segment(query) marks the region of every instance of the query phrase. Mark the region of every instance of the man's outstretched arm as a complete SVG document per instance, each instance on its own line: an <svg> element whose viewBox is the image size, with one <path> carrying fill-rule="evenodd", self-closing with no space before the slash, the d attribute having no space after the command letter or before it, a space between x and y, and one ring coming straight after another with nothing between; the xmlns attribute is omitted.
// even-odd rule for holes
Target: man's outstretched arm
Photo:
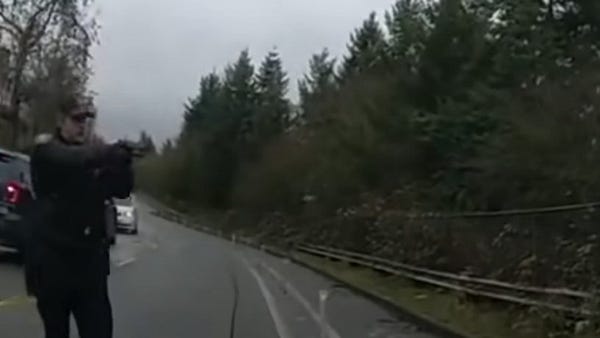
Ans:
<svg viewBox="0 0 600 338"><path fill-rule="evenodd" d="M33 152L32 157L36 162L51 166L55 166L64 169L82 169L95 168L101 166L107 153L107 146L102 146L96 145L92 146L86 145L67 145L52 139L52 136L45 136L43 135L36 138L36 143Z"/></svg>
<svg viewBox="0 0 600 338"><path fill-rule="evenodd" d="M125 198L129 196L132 192L134 187L134 175L133 170L131 166L126 166L117 170L111 170L107 176L108 181L108 185L110 189L108 193L108 197Z"/></svg>

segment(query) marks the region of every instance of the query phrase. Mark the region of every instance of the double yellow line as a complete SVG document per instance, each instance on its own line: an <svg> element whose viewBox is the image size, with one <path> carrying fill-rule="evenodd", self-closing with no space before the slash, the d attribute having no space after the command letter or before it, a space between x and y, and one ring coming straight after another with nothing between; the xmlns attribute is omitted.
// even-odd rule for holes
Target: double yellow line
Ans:
<svg viewBox="0 0 600 338"><path fill-rule="evenodd" d="M24 306L32 304L35 304L36 301L35 298L26 296L22 295L24 296L15 296L0 300L0 309L4 308L20 306Z"/></svg>

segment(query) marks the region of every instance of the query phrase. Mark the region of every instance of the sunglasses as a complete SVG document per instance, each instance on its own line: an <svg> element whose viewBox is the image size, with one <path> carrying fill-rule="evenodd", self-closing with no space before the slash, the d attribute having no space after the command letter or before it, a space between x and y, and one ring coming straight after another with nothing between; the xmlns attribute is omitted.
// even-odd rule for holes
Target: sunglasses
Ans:
<svg viewBox="0 0 600 338"><path fill-rule="evenodd" d="M84 123L89 119L94 119L95 117L96 116L92 113L86 112L82 113L78 113L70 115L69 118L71 120L74 122L79 123Z"/></svg>

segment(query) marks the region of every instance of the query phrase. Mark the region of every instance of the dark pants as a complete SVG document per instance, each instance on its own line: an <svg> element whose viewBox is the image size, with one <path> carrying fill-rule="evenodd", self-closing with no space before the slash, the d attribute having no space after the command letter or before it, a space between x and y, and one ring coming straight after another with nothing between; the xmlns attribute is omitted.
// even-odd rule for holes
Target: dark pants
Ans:
<svg viewBox="0 0 600 338"><path fill-rule="evenodd" d="M108 295L107 276L105 269L104 253L76 261L51 253L42 259L37 296L38 310L44 324L46 338L69 338L70 324L70 315L73 314L81 338L112 338L113 324L111 306Z"/></svg>

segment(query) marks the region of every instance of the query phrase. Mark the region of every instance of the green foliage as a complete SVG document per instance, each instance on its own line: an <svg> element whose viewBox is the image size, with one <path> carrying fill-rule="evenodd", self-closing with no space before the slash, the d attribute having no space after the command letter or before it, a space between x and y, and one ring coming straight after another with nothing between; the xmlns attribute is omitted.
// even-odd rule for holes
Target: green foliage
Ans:
<svg viewBox="0 0 600 338"><path fill-rule="evenodd" d="M255 80L255 69L250 58L248 49L241 52L237 61L225 69L225 73L223 93L224 115L222 118L228 132L233 134L232 139L234 142L247 139L250 137L254 128L254 120L257 109L258 92Z"/></svg>
<svg viewBox="0 0 600 338"><path fill-rule="evenodd" d="M363 23L361 27L354 32L350 37L350 42L348 45L348 51L342 63L339 76L341 82L349 81L355 75L366 72L384 62L387 58L386 49L387 51L387 44L384 33L379 23L376 18L376 15L373 11Z"/></svg>
<svg viewBox="0 0 600 338"><path fill-rule="evenodd" d="M287 128L290 118L290 104L286 97L289 81L285 72L283 69L281 60L277 52L271 51L265 58L256 77L257 96L258 110L254 120L255 130L255 135L260 145L267 143L274 137L280 134Z"/></svg>
<svg viewBox="0 0 600 338"><path fill-rule="evenodd" d="M313 112L325 98L329 94L330 94L336 89L335 66L336 60L331 58L328 50L324 49L321 53L313 55L309 63L309 73L304 76L304 79L300 80L298 84L300 99L300 103L303 113L303 118L308 122L314 122L320 116L314 116Z"/></svg>
<svg viewBox="0 0 600 338"><path fill-rule="evenodd" d="M494 135L494 141L485 149L489 152L474 161L479 173L469 178L473 180L469 185L469 195L481 203L489 203L478 206L482 208L513 208L539 200L550 205L567 204L576 201L588 201L598 199L599 181L594 169L599 157L597 141L600 118L596 107L600 106L600 98L598 91L600 79L596 73L588 70L578 76L568 85L557 83L545 83L539 86L515 92L514 100L500 110L507 116L507 125L505 132ZM495 179L503 184L492 185L495 189L482 189L481 183Z"/></svg>
<svg viewBox="0 0 600 338"><path fill-rule="evenodd" d="M155 155L157 151L155 144L151 136L145 131L141 131L139 137L138 144L145 150L146 154L151 155Z"/></svg>
<svg viewBox="0 0 600 338"><path fill-rule="evenodd" d="M221 109L223 91L221 81L217 74L214 73L202 78L200 82L200 92L198 96L189 100L185 106L184 117L184 124L182 134L185 136L207 130L213 126L218 113Z"/></svg>
<svg viewBox="0 0 600 338"><path fill-rule="evenodd" d="M148 176L158 180L165 180L170 183L162 188L173 199L191 201L213 207L226 207L230 204L231 193L238 169L242 162L252 157L256 152L255 136L259 133L260 112L269 113L271 108L285 116L288 113L280 108L284 105L277 98L283 99L286 89L271 84L285 84L285 75L277 58L273 55L265 61L261 75L255 78L254 68L247 50L243 50L236 61L226 68L223 76L213 73L201 78L198 95L189 99L185 106L183 127L176 144L169 140L163 146L159 156L143 161L139 168L142 176ZM280 96L272 93L280 89ZM181 178L192 178L188 181Z"/></svg>
<svg viewBox="0 0 600 338"><path fill-rule="evenodd" d="M390 36L388 44L389 48L388 55L397 63L403 63L403 66L410 70L415 70L419 63L419 58L422 54L431 29L426 13L427 8L422 1L410 0L402 0L396 2L390 11L385 14L385 23Z"/></svg>
<svg viewBox="0 0 600 338"><path fill-rule="evenodd" d="M222 74L214 73L200 79L200 92L185 105L184 124L178 140L150 162L157 166L171 166L170 172L186 182L177 192L180 198L222 207L230 207L263 212L277 211L303 215L325 215L335 213L338 208L359 203L366 194L393 194L410 191L410 198L403 198L403 208L452 209L493 209L585 201L599 198L594 169L599 80L592 75L600 63L597 42L599 27L597 1L442 0L434 1L398 0L386 14L383 29L373 12L353 34L336 73L336 59L325 49L310 58L308 73L299 82L299 113L287 99L288 79L279 55L274 51L266 55L256 73L247 49ZM300 123L290 124L298 115Z"/></svg>
<svg viewBox="0 0 600 338"><path fill-rule="evenodd" d="M235 209L228 229L294 241L332 245L423 266L526 283L543 284L587 290L598 280L597 226L594 212L472 219L406 219L404 211L456 211L512 209L600 201L599 154L600 114L600 45L600 6L597 0L526 1L522 0L398 0L385 17L385 32L372 13L353 34L336 75L334 58L325 50L311 57L308 74L299 82L301 123L285 126L286 116L293 116L286 99L287 79L277 53L267 55L256 76L246 50L234 65L227 68L223 79L202 80L200 94L189 102L179 142L139 168L149 191L189 202ZM564 320L554 327L540 322L537 336L547 336L566 327ZM220 98L219 104L206 105L206 97Z"/></svg>

